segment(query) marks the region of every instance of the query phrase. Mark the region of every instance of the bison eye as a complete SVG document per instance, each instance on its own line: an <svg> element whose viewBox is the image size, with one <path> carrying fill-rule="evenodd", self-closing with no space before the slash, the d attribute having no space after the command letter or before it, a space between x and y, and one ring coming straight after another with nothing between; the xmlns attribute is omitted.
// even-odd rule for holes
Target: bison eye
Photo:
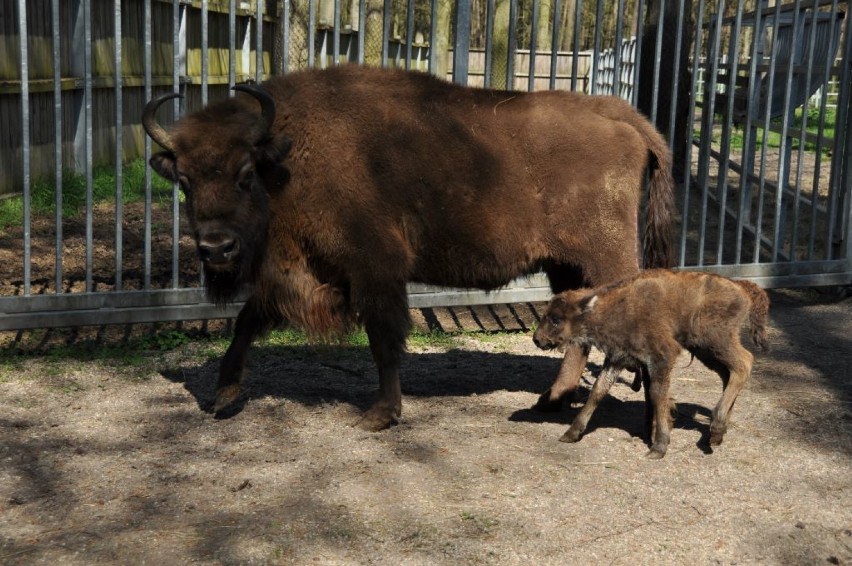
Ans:
<svg viewBox="0 0 852 566"><path fill-rule="evenodd" d="M190 182L187 176L183 174L178 174L178 182L185 195L189 194L190 188Z"/></svg>
<svg viewBox="0 0 852 566"><path fill-rule="evenodd" d="M548 321L554 326L559 326L562 322L562 318L552 314L547 316Z"/></svg>
<svg viewBox="0 0 852 566"><path fill-rule="evenodd" d="M240 171L238 178L238 185L241 190L247 192L251 192L253 186L255 181L255 171L252 163L246 163Z"/></svg>

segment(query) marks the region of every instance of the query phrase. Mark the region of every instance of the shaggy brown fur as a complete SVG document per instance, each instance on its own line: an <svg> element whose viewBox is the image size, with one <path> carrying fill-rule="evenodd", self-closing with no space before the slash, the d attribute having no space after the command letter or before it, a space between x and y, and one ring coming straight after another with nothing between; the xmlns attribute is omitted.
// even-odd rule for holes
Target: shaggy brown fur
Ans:
<svg viewBox="0 0 852 566"><path fill-rule="evenodd" d="M534 336L535 345L547 349L572 344L599 348L606 356L603 373L598 377L587 402L561 440L571 442L579 440L595 408L623 368L639 369L643 376L646 399L646 431L653 441L648 457L663 458L668 445L671 425L668 393L671 371L683 347L708 367L719 374L723 382L723 395L714 410L710 431L710 445L717 445L722 442L731 409L751 370L753 357L740 343L740 329L748 317L753 343L763 349L767 349L766 326L769 310L769 298L762 289L749 281L735 281L707 273L683 272L656 269L647 271L632 279L596 289L583 289L565 292L552 299Z"/></svg>
<svg viewBox="0 0 852 566"><path fill-rule="evenodd" d="M354 318L365 326L379 372L381 400L361 420L363 428L380 429L397 420L402 406L398 369L410 323L405 284L411 281L455 287L497 289L516 277L544 269L555 292L621 279L639 271L638 217L646 169L652 171L644 240L645 264L668 265L671 257L672 187L670 154L665 140L637 111L620 99L560 92L512 93L461 87L424 74L345 66L333 69L295 73L263 84L274 105L274 119L266 131L257 100L243 95L211 105L180 120L163 139L168 149L152 157L152 166L166 178L179 180L185 192L188 215L205 267L211 297L220 302L231 299L246 284L252 295L237 320L234 340L222 363L215 409L222 409L237 398L246 350L254 336L285 319L321 335L344 331ZM568 352L561 379L542 398L542 405L556 403L565 392L575 389L585 360L581 347Z"/></svg>

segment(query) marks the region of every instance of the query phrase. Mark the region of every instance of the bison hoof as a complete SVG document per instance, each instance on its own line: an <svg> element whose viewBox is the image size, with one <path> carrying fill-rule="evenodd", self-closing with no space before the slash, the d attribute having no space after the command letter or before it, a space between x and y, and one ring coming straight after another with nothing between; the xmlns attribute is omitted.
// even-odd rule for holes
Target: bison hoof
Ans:
<svg viewBox="0 0 852 566"><path fill-rule="evenodd" d="M559 440L560 442L573 443L579 441L582 434L582 431L577 430L572 427L567 430L562 436Z"/></svg>
<svg viewBox="0 0 852 566"><path fill-rule="evenodd" d="M402 410L381 402L376 404L364 413L364 414L354 425L366 431L375 432L386 429L393 425L398 423Z"/></svg>
<svg viewBox="0 0 852 566"><path fill-rule="evenodd" d="M646 458L654 460L662 459L666 454L666 447L660 448L656 447L652 447L645 455Z"/></svg>
<svg viewBox="0 0 852 566"><path fill-rule="evenodd" d="M215 404L214 402L213 411L217 413L221 412L235 402L239 396L241 390L239 384L233 384L221 388L217 390Z"/></svg>
<svg viewBox="0 0 852 566"><path fill-rule="evenodd" d="M572 391L560 397L553 398L550 388L548 390L541 394L533 409L540 412L558 412L562 410L563 404L563 399L567 399L571 403L577 402L579 399L579 390Z"/></svg>

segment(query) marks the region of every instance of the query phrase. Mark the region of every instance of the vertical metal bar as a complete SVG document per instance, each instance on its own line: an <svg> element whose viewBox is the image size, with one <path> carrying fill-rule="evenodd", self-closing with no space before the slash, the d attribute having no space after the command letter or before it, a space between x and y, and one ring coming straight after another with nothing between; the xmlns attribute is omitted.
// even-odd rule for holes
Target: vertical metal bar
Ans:
<svg viewBox="0 0 852 566"><path fill-rule="evenodd" d="M699 154L698 173L698 182L702 189L702 203L700 221L698 259L698 266L704 266L704 250L705 246L709 191L709 164L714 122L715 96L719 59L719 49L721 38L722 18L725 0L718 0L715 14L710 16L712 37L710 39L710 79L705 78L705 85L709 85L703 90L708 100L704 99L704 105L702 109L702 130Z"/></svg>
<svg viewBox="0 0 852 566"><path fill-rule="evenodd" d="M282 0L281 31L282 35L281 39L282 43L282 55L281 60L282 62L280 72L283 75L289 72L289 58L290 36L290 8L291 4L290 0ZM359 32L359 42L361 39L361 35ZM364 0L361 0L361 4L363 5ZM359 54L361 51L359 48Z"/></svg>
<svg viewBox="0 0 852 566"><path fill-rule="evenodd" d="M264 0L258 0L256 3L256 37L256 62L255 79L257 83L261 83L263 79L263 11Z"/></svg>
<svg viewBox="0 0 852 566"><path fill-rule="evenodd" d="M178 183L174 182L172 188L172 288L179 288L179 192ZM182 7L179 2L173 2L173 22L172 39L173 55L172 59L173 67L172 72L173 92L178 93L180 92L180 38L181 13ZM180 114L180 99L175 97L173 105L174 117L176 121Z"/></svg>
<svg viewBox="0 0 852 566"><path fill-rule="evenodd" d="M92 52L91 7L90 0L83 0L84 54L84 111L85 145L86 206L86 261L86 272L85 291L90 293L93 289L93 149L92 104L93 89L92 78Z"/></svg>
<svg viewBox="0 0 852 566"><path fill-rule="evenodd" d="M674 150L674 140L677 115L680 74L681 54L682 50L685 6L685 0L679 0L678 7L677 28L675 41L674 64L672 75L672 83L670 93L670 106L668 136L670 149ZM694 90L689 92L695 92Z"/></svg>
<svg viewBox="0 0 852 566"><path fill-rule="evenodd" d="M787 133L790 123L791 98L792 92L795 43L798 37L801 0L795 0L793 12L792 48L790 60L787 65L785 85L782 121L782 133L780 139L778 178L776 194L776 205L774 221L774 234L772 256L772 262L778 261L778 257L783 254L785 225L783 201L783 195L788 184L790 163L787 157L789 151ZM794 245L791 241L791 250Z"/></svg>
<svg viewBox="0 0 852 566"><path fill-rule="evenodd" d="M121 290L123 283L123 149L123 104L122 91L123 87L122 50L122 19L121 0L114 0L113 4L114 16L114 63L115 83L114 87L115 105L115 224L115 290Z"/></svg>
<svg viewBox="0 0 852 566"><path fill-rule="evenodd" d="M29 296L31 292L31 182L30 163L31 162L29 80L28 53L28 29L26 0L18 0L18 23L20 56L21 104L22 166L23 201L23 246L23 296Z"/></svg>
<svg viewBox="0 0 852 566"><path fill-rule="evenodd" d="M333 61L334 65L338 65L340 62L340 45L341 41L340 37L341 17L341 13L340 0L334 0L334 7L333 16L334 20L333 25Z"/></svg>
<svg viewBox="0 0 852 566"><path fill-rule="evenodd" d="M506 81L506 90L510 91L515 90L515 56L517 45L516 35L517 13L517 0L510 0L508 39Z"/></svg>
<svg viewBox="0 0 852 566"><path fill-rule="evenodd" d="M308 68L312 69L315 66L316 52L315 48L316 38L317 16L316 11L316 0L309 0L308 29Z"/></svg>
<svg viewBox="0 0 852 566"><path fill-rule="evenodd" d="M456 11L456 16L455 35L453 57L453 82L466 85L468 80L470 40L471 18L472 15L471 2L464 0L457 2Z"/></svg>
<svg viewBox="0 0 852 566"><path fill-rule="evenodd" d="M817 141L815 152L815 163L813 180L812 203L807 260L813 260L815 253L816 230L821 168L827 105L827 97L831 75L833 52L826 60L822 70L825 82L821 91ZM830 13L831 21L830 25L833 29L833 21L837 16L838 0L833 0ZM825 246L824 259L829 259L832 244L830 240L826 240ZM832 217L827 214L825 224L830 225L833 221ZM829 193L833 180L833 176L829 175ZM835 122L835 133L841 127ZM831 35L830 40L833 45L835 36ZM839 115L839 108L836 109L835 116Z"/></svg>
<svg viewBox="0 0 852 566"><path fill-rule="evenodd" d="M561 29L561 22L562 0L555 0L553 10L553 22L551 48L550 70L549 87L550 91L556 89L558 52L559 44L559 33Z"/></svg>
<svg viewBox="0 0 852 566"><path fill-rule="evenodd" d="M229 87L228 93L232 98L235 94L235 91L231 90L236 83L236 0L230 0L229 7L229 79L228 83Z"/></svg>
<svg viewBox="0 0 852 566"><path fill-rule="evenodd" d="M55 193L55 291L57 295L63 292L63 230L62 226L63 220L63 172L63 139L62 135L63 123L61 77L61 60L59 0L52 0L53 71L54 121Z"/></svg>
<svg viewBox="0 0 852 566"><path fill-rule="evenodd" d="M209 24L209 19L208 0L202 0L201 5L201 97L201 102L202 106L206 106L208 101L209 65L209 51L208 53L209 36L208 30Z"/></svg>
<svg viewBox="0 0 852 566"><path fill-rule="evenodd" d="M743 232L745 224L749 219L751 203L751 182L750 177L754 168L754 151L756 147L756 141L751 138L757 134L752 125L752 110L750 106L754 100L760 76L757 72L758 59L761 53L763 10L763 2L758 2L754 13L752 46L748 73L749 79L746 97L748 103L743 130L742 169L740 177L740 185L736 224L735 263L740 265L742 258Z"/></svg>
<svg viewBox="0 0 852 566"><path fill-rule="evenodd" d="M688 233L689 215L689 197L691 189L690 185L692 177L691 170L693 135L695 118L696 96L690 96L686 138L688 144L684 169L684 182L681 235L681 244L679 265L682 267L686 265L686 246ZM698 72L700 64L700 55L702 51L702 35L700 31L704 17L704 0L698 2L698 10L696 18L696 30L693 54L693 70L691 78L691 93L697 93Z"/></svg>
<svg viewBox="0 0 852 566"><path fill-rule="evenodd" d="M623 39L624 5L624 0L618 0L617 4L615 45L613 51L613 95L618 96L622 96L621 89L621 66Z"/></svg>
<svg viewBox="0 0 852 566"><path fill-rule="evenodd" d="M799 233L798 226L800 217L803 165L805 153L808 115L808 109L810 102L809 97L814 59L814 52L816 45L816 36L818 9L819 7L818 0L814 0L811 12L811 17L807 51L808 55L806 66L805 89L806 97L803 103L796 171L796 183L791 241L791 252L790 257L793 261L797 258L796 249ZM813 186L811 196L811 207L815 211L818 198L818 186Z"/></svg>
<svg viewBox="0 0 852 566"><path fill-rule="evenodd" d="M581 28L582 6L583 0L576 0L575 5L574 31L572 41L572 56L571 91L577 92L577 80L579 72L579 57L580 35Z"/></svg>
<svg viewBox="0 0 852 566"><path fill-rule="evenodd" d="M428 67L429 73L434 74L437 72L437 47L436 40L437 36L438 4L438 0L431 0L430 13L430 35L429 58ZM492 2L494 0L488 0Z"/></svg>
<svg viewBox="0 0 852 566"><path fill-rule="evenodd" d="M529 54L528 79L527 90L531 92L534 90L535 82L535 66L537 46L537 37L539 13L539 0L533 0L532 4L531 15L530 51Z"/></svg>
<svg viewBox="0 0 852 566"><path fill-rule="evenodd" d="M492 85L493 55L493 34L495 11L495 0L487 0L486 5L486 25L484 73L484 79L483 83L485 88L490 88Z"/></svg>
<svg viewBox="0 0 852 566"><path fill-rule="evenodd" d="M639 0L637 9L636 22L636 46L634 56L634 63L636 71L633 77L633 94L631 102L634 106L638 106L639 94L641 79L641 71L645 70L641 68L642 60L644 17L644 0ZM699 39L702 22L699 18L695 27L696 31L696 44L700 43ZM703 2L699 1L699 12L703 15ZM694 67L697 73L699 59L695 59ZM691 133L687 139L691 139L692 135Z"/></svg>
<svg viewBox="0 0 852 566"><path fill-rule="evenodd" d="M411 69L412 46L414 30L414 0L408 0L407 5L406 16L405 61L404 63L406 71Z"/></svg>
<svg viewBox="0 0 852 566"><path fill-rule="evenodd" d="M734 107L733 98L736 87L736 78L738 73L739 53L739 40L742 27L742 19L744 6L743 0L738 0L733 28L730 39L728 56L729 62L728 76L726 91L729 97L729 102L727 106L722 129L721 139L719 171L717 184L719 217L718 222L716 260L716 265L721 265L723 261L723 255L726 223L727 217L728 173L730 166L730 146Z"/></svg>
<svg viewBox="0 0 852 566"><path fill-rule="evenodd" d="M650 118L652 123L657 123L657 113L659 101L660 77L660 63L662 55L662 41L664 33L664 7L660 6L657 24L657 32L655 42L655 61L653 74L651 112ZM719 21L721 25L722 14L720 10L719 15Z"/></svg>
<svg viewBox="0 0 852 566"><path fill-rule="evenodd" d="M852 143L848 139L852 130L852 96L850 96L850 81L852 75L852 22L847 16L845 31L842 35L845 39L845 46L843 50L835 125L835 131L828 200L828 217L826 231L826 245L829 251L826 259L834 259L835 238L843 238L845 234L843 229L844 211L838 209L844 197L849 195L849 188L850 178L848 174L844 183L844 159L852 162ZM848 260L852 260L852 246L847 239L846 246Z"/></svg>
<svg viewBox="0 0 852 566"><path fill-rule="evenodd" d="M359 0L359 16L358 39L358 64L363 65L365 60L364 50L365 48L366 22L366 0ZM435 34L436 18L435 13L437 0L432 0L432 9L433 13L432 22L432 30L430 38L434 38ZM429 66L430 72L434 67L434 56L433 39L430 39L430 61Z"/></svg>
<svg viewBox="0 0 852 566"><path fill-rule="evenodd" d="M762 146L759 171L758 190L758 203L755 233L755 244L753 258L753 263L758 263L760 259L760 251L763 238L763 217L766 195L766 177L768 136L771 123L771 99L768 94L763 117L763 126L761 142ZM773 33L773 46L770 53L767 93L774 93L778 44L777 24L780 20L781 10L781 2L775 4L773 15L773 20L776 24L776 29Z"/></svg>
<svg viewBox="0 0 852 566"><path fill-rule="evenodd" d="M385 0L383 8L383 20L382 24L383 28L382 39L382 49L381 66L384 68L388 67L389 53L390 28L392 23L391 8L392 0Z"/></svg>
<svg viewBox="0 0 852 566"><path fill-rule="evenodd" d="M589 75L590 83L590 94L597 94L598 57L602 50L602 20L603 12L602 8L603 0L597 0L596 7L596 11L594 37L594 50L591 63L591 70Z"/></svg>
<svg viewBox="0 0 852 566"><path fill-rule="evenodd" d="M151 274L152 208L152 181L149 163L152 151L152 143L149 135L144 135L144 158L145 162L144 183L144 249L143 253L144 261L144 271L143 288L146 290L150 289L151 281ZM144 15L144 95L146 103L152 96L152 11L151 0L144 0Z"/></svg>

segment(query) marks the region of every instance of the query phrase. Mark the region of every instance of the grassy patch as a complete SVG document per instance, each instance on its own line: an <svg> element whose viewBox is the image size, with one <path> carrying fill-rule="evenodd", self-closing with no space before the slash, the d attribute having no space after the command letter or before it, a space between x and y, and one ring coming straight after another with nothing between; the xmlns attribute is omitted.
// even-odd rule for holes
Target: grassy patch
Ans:
<svg viewBox="0 0 852 566"><path fill-rule="evenodd" d="M836 109L827 109L825 113L825 122L823 130L823 140L833 139L835 134L836 116ZM814 136L818 136L820 112L819 108L811 108L808 112L806 124L806 132ZM736 125L730 133L730 149L742 150L744 145L744 130ZM766 147L777 149L781 147L781 134L769 130L766 134ZM800 132L803 120L803 109L796 109L795 118L788 127L795 132ZM764 144L764 129L759 127L756 130L756 146L759 150ZM717 120L712 140L714 144L721 144L721 128ZM833 150L832 145L824 142L821 149L823 154L828 154ZM804 150L816 152L816 145L806 141ZM793 150L798 150L800 145L799 139L793 138L790 145ZM772 120L773 126L779 128L784 124L780 118ZM695 137L700 136L700 129L695 129Z"/></svg>
<svg viewBox="0 0 852 566"><path fill-rule="evenodd" d="M85 207L87 187L85 175L68 171L62 175L62 217L74 216ZM138 159L123 165L122 202L127 203L142 201L145 197L144 181L145 167L144 160ZM56 189L54 181L36 181L31 185L30 200L33 217L54 217L56 210ZM96 167L93 172L92 187L92 203L112 202L116 200L115 166ZM23 219L23 196L16 196L0 200L0 231L9 226L21 226ZM156 175L152 175L152 197L154 201L171 201L172 184Z"/></svg>

